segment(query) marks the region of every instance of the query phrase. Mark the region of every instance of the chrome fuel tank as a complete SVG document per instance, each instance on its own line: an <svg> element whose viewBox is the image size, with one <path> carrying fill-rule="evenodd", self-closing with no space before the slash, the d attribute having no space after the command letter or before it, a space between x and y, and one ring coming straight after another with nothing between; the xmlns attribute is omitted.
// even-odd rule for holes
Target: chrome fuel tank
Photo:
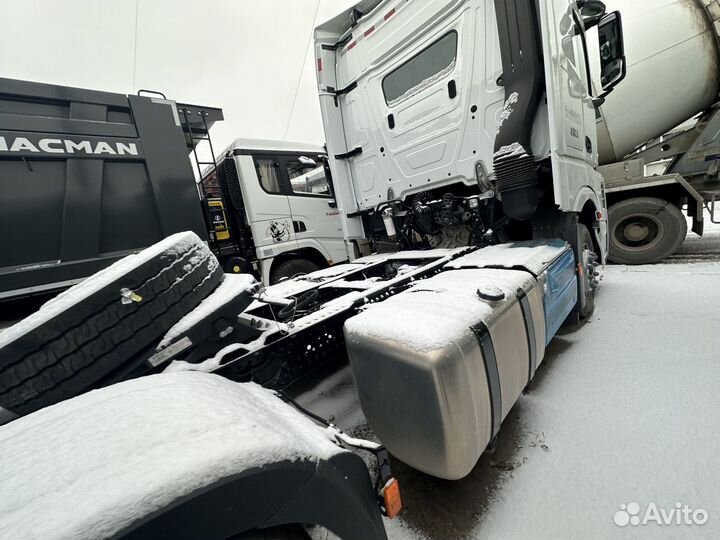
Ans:
<svg viewBox="0 0 720 540"><path fill-rule="evenodd" d="M538 259L538 250L521 246L503 257L518 255L512 269L476 267L494 263L501 253L480 257L481 250L453 262L441 273L417 283L406 291L369 307L345 323L346 346L355 377L362 408L371 427L391 453L412 467L439 478L460 479L470 472L543 359L546 339L546 316L543 301L548 270L572 253L566 243L539 247L546 252Z"/></svg>

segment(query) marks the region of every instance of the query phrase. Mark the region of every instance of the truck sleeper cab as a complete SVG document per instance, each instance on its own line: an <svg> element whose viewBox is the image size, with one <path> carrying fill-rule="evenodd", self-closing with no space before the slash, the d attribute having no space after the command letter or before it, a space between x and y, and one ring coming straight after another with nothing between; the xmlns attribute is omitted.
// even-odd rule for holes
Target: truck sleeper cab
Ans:
<svg viewBox="0 0 720 540"><path fill-rule="evenodd" d="M604 262L607 251L607 222L602 177L597 171L596 105L625 75L620 16L605 15L605 6L599 2L533 1L436 0L424 3L387 0L360 3L348 14L343 14L316 28L317 80L329 153L346 239L371 238L375 251L444 248L558 237L572 243L579 263L597 257ZM587 42L614 35L602 61L590 62ZM582 280L578 310L584 317L592 308L593 280ZM603 70L603 96L593 96L591 66Z"/></svg>
<svg viewBox="0 0 720 540"><path fill-rule="evenodd" d="M271 284L294 275L311 272L348 259L338 211L333 197L330 173L327 167L324 148L306 144L271 141L238 139L217 160L217 164L204 172L201 187L205 201L212 244L226 271L232 273L253 272L266 284Z"/></svg>

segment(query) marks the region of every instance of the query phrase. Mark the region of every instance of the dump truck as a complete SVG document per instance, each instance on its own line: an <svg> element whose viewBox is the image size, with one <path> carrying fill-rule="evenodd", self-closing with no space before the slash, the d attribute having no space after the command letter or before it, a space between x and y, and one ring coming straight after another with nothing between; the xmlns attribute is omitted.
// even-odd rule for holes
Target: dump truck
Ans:
<svg viewBox="0 0 720 540"><path fill-rule="evenodd" d="M55 293L77 283L117 261L179 231L192 231L208 242L228 272L250 272L269 283L347 259L340 221L332 196L323 146L263 140L237 139L216 161L202 162L202 150L214 155L209 129L224 117L220 108L177 103L156 92L141 91L136 96L9 79L0 79L0 231L0 301L41 293ZM272 164L275 193L262 189L260 169L253 164Z"/></svg>

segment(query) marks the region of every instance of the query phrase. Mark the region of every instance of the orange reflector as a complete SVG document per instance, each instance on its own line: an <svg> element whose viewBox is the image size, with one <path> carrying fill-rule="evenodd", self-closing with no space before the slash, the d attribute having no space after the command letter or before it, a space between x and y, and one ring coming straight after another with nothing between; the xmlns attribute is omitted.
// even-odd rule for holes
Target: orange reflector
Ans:
<svg viewBox="0 0 720 540"><path fill-rule="evenodd" d="M391 519L395 518L400 512L402 508L402 504L399 486L399 482L392 477L384 486L381 492L384 502L385 509L387 517Z"/></svg>
<svg viewBox="0 0 720 540"><path fill-rule="evenodd" d="M596 211L596 219L598 220L602 220L603 218L603 213L600 211Z"/></svg>

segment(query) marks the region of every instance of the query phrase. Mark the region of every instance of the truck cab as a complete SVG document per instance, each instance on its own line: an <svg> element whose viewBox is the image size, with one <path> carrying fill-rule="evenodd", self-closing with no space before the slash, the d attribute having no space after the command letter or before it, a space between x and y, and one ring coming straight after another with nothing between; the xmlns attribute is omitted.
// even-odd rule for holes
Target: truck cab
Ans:
<svg viewBox="0 0 720 540"><path fill-rule="evenodd" d="M596 108L625 75L621 19L618 13L606 14L605 5L598 1L524 0L512 3L504 0L436 0L422 3L393 0L365 1L315 29L317 80L329 155L346 239L370 238L375 251L448 248L557 237L573 244L579 265L597 258L605 262L608 243L603 178L598 172ZM602 92L594 93L592 69L600 67ZM581 304L592 295L590 280L580 294ZM606 56L590 59L590 51L603 50ZM591 301L579 308L587 314Z"/></svg>
<svg viewBox="0 0 720 540"><path fill-rule="evenodd" d="M218 158L215 166L205 170L200 186L204 197L212 245L227 272L238 273L249 271L259 276L265 284L271 284L297 274L308 273L348 259L338 211L335 202L325 149L315 145L260 140L238 139Z"/></svg>

